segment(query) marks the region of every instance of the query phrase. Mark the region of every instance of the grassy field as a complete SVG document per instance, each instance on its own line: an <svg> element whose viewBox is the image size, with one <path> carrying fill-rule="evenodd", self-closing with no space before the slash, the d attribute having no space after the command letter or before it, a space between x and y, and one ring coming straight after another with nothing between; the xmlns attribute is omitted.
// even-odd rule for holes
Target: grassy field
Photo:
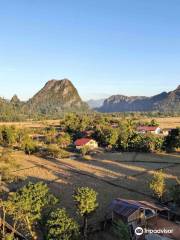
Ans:
<svg viewBox="0 0 180 240"><path fill-rule="evenodd" d="M106 211L108 204L115 198L123 198L145 200L152 200L152 194L149 190L148 183L152 176L154 170L162 168L166 174L166 178L170 184L173 183L180 174L180 155L160 154L125 153L107 153L101 152L98 154L88 158L90 160L84 160L80 158L75 160L70 158L68 159L47 159L36 156L28 156L21 152L14 152L13 156L17 159L20 166L19 170L14 170L13 174L26 178L25 182L12 183L10 186L11 190L15 190L23 184L29 181L45 181L49 186L53 193L60 197L60 206L65 206L71 214L72 216L76 216L76 212L72 196L75 189L80 186L88 186L94 188L98 193L99 208L98 208L97 212L92 219L93 222L102 220Z"/></svg>
<svg viewBox="0 0 180 240"><path fill-rule="evenodd" d="M161 128L175 128L179 126L180 128L180 117L163 117L159 118L144 118L140 120L152 121L150 120L155 119L156 119L156 120L159 124Z"/></svg>
<svg viewBox="0 0 180 240"><path fill-rule="evenodd" d="M34 121L16 122L0 122L0 126L2 125L6 125L11 126L9 125L14 125L21 128L28 128L33 127L35 128L44 127L48 125L58 125L60 121L58 120L46 120L44 121ZM146 121L152 121L150 120L155 119L159 124L161 128L174 128L180 126L180 117L170 117L154 118L150 118L144 117L146 118L142 118L139 120Z"/></svg>

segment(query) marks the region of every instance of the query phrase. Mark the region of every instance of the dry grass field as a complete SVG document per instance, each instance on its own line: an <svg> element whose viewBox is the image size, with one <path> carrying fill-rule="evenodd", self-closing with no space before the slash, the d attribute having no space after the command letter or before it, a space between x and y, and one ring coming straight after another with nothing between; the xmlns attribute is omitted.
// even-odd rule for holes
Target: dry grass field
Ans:
<svg viewBox="0 0 180 240"><path fill-rule="evenodd" d="M28 156L21 152L14 151L13 155L18 161L21 167L13 172L16 176L26 177L25 182L18 182L10 185L11 189L14 190L21 186L28 181L45 181L49 186L53 193L60 197L60 206L65 206L72 215L76 216L75 206L74 205L72 195L75 189L80 186L88 186L94 188L98 193L99 208L98 209L92 220L102 220L108 205L114 198L123 198L145 200L152 200L152 194L149 190L148 183L152 176L154 170L163 168L169 184L175 182L176 178L180 176L180 155L160 154L125 153L100 153L88 158L90 160L84 160L80 158L75 160L70 158L68 159L47 159L36 156Z"/></svg>
<svg viewBox="0 0 180 240"><path fill-rule="evenodd" d="M13 125L22 128L29 128L33 127L35 128L44 127L48 125L55 125L59 124L59 120L54 120L36 121L32 121L28 120L30 121L20 122L0 122L0 126L3 125L9 125L7 126ZM145 117L146 118L142 118L139 120L146 121L152 121L150 120L155 119L159 124L161 128L171 128L180 127L180 117L170 117L152 118L153 119L149 118Z"/></svg>
<svg viewBox="0 0 180 240"><path fill-rule="evenodd" d="M151 121L153 119L155 119L159 124L161 128L173 128L180 127L180 117L163 117L159 118L144 118L140 120Z"/></svg>

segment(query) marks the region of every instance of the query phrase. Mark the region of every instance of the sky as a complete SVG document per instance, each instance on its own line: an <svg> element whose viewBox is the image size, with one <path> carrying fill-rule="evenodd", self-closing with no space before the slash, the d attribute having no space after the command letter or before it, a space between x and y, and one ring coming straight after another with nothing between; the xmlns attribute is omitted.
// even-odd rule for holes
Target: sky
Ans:
<svg viewBox="0 0 180 240"><path fill-rule="evenodd" d="M180 83L180 0L174 0L59 0L0 0L0 97L11 98L15 93L23 100L30 98L50 79L56 79L69 78L78 90L81 97L85 100L92 98L96 99L106 97L114 94L135 95L143 95L150 96L165 91L170 91L176 88Z"/></svg>

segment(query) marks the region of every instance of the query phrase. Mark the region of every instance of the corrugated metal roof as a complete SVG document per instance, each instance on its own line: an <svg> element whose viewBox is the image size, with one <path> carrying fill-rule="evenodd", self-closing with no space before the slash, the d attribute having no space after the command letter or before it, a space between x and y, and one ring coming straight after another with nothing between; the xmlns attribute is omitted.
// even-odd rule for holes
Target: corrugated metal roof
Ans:
<svg viewBox="0 0 180 240"><path fill-rule="evenodd" d="M126 217L128 217L139 209L142 208L150 208L154 210L158 210L160 211L164 210L168 210L168 208L157 205L155 203L151 203L144 201L139 201L124 199L119 198L114 200L113 200L109 207L109 209L110 209L119 215Z"/></svg>
<svg viewBox="0 0 180 240"><path fill-rule="evenodd" d="M159 127L155 126L140 126L136 129L139 131L154 131Z"/></svg>
<svg viewBox="0 0 180 240"><path fill-rule="evenodd" d="M82 146L86 144L92 140L93 139L85 138L80 138L82 139L78 139L75 141L75 145L78 146Z"/></svg>
<svg viewBox="0 0 180 240"><path fill-rule="evenodd" d="M116 199L111 203L110 208L111 209L116 213L119 215L126 217L128 217L139 209L140 207L135 204L132 203L127 200L128 201L121 199Z"/></svg>

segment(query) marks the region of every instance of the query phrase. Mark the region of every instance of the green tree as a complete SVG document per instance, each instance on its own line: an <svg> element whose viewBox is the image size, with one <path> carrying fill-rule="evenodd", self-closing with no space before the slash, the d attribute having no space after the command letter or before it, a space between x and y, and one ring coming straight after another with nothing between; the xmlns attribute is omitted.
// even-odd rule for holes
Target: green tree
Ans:
<svg viewBox="0 0 180 240"><path fill-rule="evenodd" d="M71 140L71 136L67 133L66 133L63 135L58 137L57 140L57 144L62 148L66 148L69 144L70 146Z"/></svg>
<svg viewBox="0 0 180 240"><path fill-rule="evenodd" d="M159 126L158 122L154 119L152 119L148 125L151 126Z"/></svg>
<svg viewBox="0 0 180 240"><path fill-rule="evenodd" d="M174 202L175 203L179 205L180 205L180 182L177 178L177 183L170 188L170 195L172 198Z"/></svg>
<svg viewBox="0 0 180 240"><path fill-rule="evenodd" d="M180 128L175 128L177 129L172 129L169 134L165 139L164 144L164 146L167 152L171 152L175 150L175 149L180 147Z"/></svg>
<svg viewBox="0 0 180 240"><path fill-rule="evenodd" d="M66 212L67 211L63 208L64 209L57 209L52 212L51 212L49 220L47 222L48 235L47 238L49 240L74 240L78 238L79 234L79 227L77 223L71 218L70 218Z"/></svg>
<svg viewBox="0 0 180 240"><path fill-rule="evenodd" d="M35 141L28 136L26 136L22 142L21 147L24 152L29 155L35 153L37 150L37 145Z"/></svg>
<svg viewBox="0 0 180 240"><path fill-rule="evenodd" d="M87 155L90 149L88 146L83 146L80 150L80 152L82 155L83 156Z"/></svg>
<svg viewBox="0 0 180 240"><path fill-rule="evenodd" d="M16 161L16 160L12 155L12 150L9 148L3 148L3 149L0 155L0 168L1 176L2 180L7 182L11 182L14 178L15 177L12 172L12 169L16 169L20 166L19 165Z"/></svg>
<svg viewBox="0 0 180 240"><path fill-rule="evenodd" d="M87 234L88 220L88 216L94 212L98 206L97 199L97 192L92 189L93 188L83 187L79 187L75 192L74 197L73 195L79 214L84 218L83 227L83 233L84 239L87 239Z"/></svg>
<svg viewBox="0 0 180 240"><path fill-rule="evenodd" d="M36 222L40 220L42 216L42 212L43 208L51 206L57 203L57 199L51 194L49 192L47 185L41 182L34 184L30 182L25 186L16 192L9 196L9 197L6 203L6 206L14 206L12 207L7 207L7 211L9 215L13 217L14 223L21 222L25 223L33 239L35 239L36 235L33 228L34 227Z"/></svg>
<svg viewBox="0 0 180 240"><path fill-rule="evenodd" d="M161 170L159 170L155 172L154 173L152 180L151 180L149 185L151 190L152 190L155 196L161 201L162 201L162 198L166 190L165 179L165 175L163 171Z"/></svg>
<svg viewBox="0 0 180 240"><path fill-rule="evenodd" d="M50 156L54 158L58 158L59 157L60 149L58 146L59 145L53 144L49 144L47 148L47 151Z"/></svg>
<svg viewBox="0 0 180 240"><path fill-rule="evenodd" d="M49 146L48 144L47 150L46 148L47 153L50 157L57 158L66 158L70 156L68 155L70 155L68 151L63 150L65 149L58 148L60 147L56 144L50 144Z"/></svg>
<svg viewBox="0 0 180 240"><path fill-rule="evenodd" d="M0 133L0 140L2 145L7 146L12 146L16 141L16 128L14 126L6 127L8 126L3 126L2 128L1 126Z"/></svg>
<svg viewBox="0 0 180 240"><path fill-rule="evenodd" d="M130 240L130 238L131 240L129 231L128 227L123 221L119 220L114 223L113 224L113 231L118 238L124 240Z"/></svg>

